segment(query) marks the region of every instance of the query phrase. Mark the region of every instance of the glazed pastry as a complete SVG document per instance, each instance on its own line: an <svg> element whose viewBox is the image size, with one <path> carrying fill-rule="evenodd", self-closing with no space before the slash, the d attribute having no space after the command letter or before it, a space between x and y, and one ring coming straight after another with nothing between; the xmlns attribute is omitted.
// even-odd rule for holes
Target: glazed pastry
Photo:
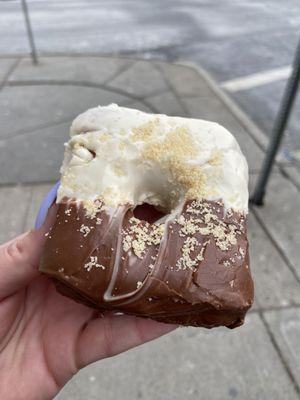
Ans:
<svg viewBox="0 0 300 400"><path fill-rule="evenodd" d="M57 198L58 208L57 218L47 238L40 270L52 278L61 293L99 310L111 310L183 325L203 326L209 328L222 325L232 328L242 324L246 313L253 301L253 284L250 272L246 225L248 200L248 173L247 164L235 139L227 130L216 123L200 120L150 114L113 105L91 109L74 119L70 130L71 138L66 146Z"/></svg>

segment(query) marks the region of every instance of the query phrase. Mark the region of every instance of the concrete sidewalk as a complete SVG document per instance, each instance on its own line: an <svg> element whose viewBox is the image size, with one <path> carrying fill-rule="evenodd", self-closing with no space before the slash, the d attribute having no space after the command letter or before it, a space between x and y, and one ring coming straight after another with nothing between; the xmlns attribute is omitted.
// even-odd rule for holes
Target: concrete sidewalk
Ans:
<svg viewBox="0 0 300 400"><path fill-rule="evenodd" d="M191 328L181 329L156 341L112 359L97 363L80 372L56 398L60 400L83 399L95 400L126 399L164 400L197 399L222 400L226 399L265 400L300 399L300 255L299 176L292 166L276 164L264 208L252 208L249 219L249 232L253 272L256 288L255 306L249 314L244 326L236 330L217 329L212 331ZM254 124L245 117L203 72L187 66L166 63L103 57L43 57L38 66L32 66L30 59L0 59L0 125L0 238L1 242L31 227L41 199L57 178L70 123L77 114L92 106L113 102L147 111L215 120L221 123L235 135L248 160L250 169L250 187L254 184L264 153L264 140Z"/></svg>

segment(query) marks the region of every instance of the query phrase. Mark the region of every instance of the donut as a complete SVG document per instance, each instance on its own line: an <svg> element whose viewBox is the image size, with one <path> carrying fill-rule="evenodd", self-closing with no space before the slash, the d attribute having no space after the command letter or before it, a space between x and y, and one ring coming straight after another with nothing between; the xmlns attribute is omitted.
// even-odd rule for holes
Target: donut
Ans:
<svg viewBox="0 0 300 400"><path fill-rule="evenodd" d="M248 191L248 169L246 161L235 139L228 130L214 122L148 113L111 104L91 109L78 116L71 125L69 142L65 146L65 153L61 171L61 180L57 195L58 210L55 222L48 234L40 266L42 272L52 278L59 292L79 302L104 312L111 311L155 319L162 322L210 328L220 326L232 328L242 325L246 313L253 303L253 283L250 272L247 235Z"/></svg>

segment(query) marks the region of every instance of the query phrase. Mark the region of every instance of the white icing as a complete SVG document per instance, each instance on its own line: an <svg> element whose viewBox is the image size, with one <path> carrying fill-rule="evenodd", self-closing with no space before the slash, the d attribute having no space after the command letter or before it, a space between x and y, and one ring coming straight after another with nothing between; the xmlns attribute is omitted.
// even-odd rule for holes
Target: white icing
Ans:
<svg viewBox="0 0 300 400"><path fill-rule="evenodd" d="M157 114L149 114L136 110L120 107L112 103L108 106L93 108L80 115L73 121L70 132L72 139L66 144L65 157L61 170L62 179L57 198L58 203L65 196L81 200L94 199L104 194L107 203L113 206L127 202L136 205L145 202L159 206L170 211L181 204L185 196L187 188L178 183L168 168L168 154L165 155L165 161L160 163L153 162L142 157L142 152L147 144L160 142L171 132L178 128L183 128L187 130L197 151L196 155L185 157L184 162L189 166L197 165L201 167L201 172L206 178L206 189L204 197L209 200L222 199L226 207L242 212L247 212L248 206L248 169L246 161L235 139L231 133L217 123L196 119L173 117ZM133 140L132 136L135 129L149 122L155 120L155 134L146 140ZM219 154L218 164L211 162L215 154ZM170 192L178 191L170 202Z"/></svg>

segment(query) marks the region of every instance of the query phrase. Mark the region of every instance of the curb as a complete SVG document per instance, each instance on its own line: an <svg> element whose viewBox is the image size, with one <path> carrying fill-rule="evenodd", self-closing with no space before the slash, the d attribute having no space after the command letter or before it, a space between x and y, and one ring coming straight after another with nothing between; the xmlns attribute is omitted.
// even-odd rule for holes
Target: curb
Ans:
<svg viewBox="0 0 300 400"><path fill-rule="evenodd" d="M267 148L268 144L268 138L263 132L245 112L240 109L240 108L221 88L209 74L208 72L201 67L193 63L189 62L182 62L180 61L173 64L178 65L189 67L195 70L200 76L220 99L229 110L238 120L243 127L248 131L250 135L259 147L265 152Z"/></svg>

